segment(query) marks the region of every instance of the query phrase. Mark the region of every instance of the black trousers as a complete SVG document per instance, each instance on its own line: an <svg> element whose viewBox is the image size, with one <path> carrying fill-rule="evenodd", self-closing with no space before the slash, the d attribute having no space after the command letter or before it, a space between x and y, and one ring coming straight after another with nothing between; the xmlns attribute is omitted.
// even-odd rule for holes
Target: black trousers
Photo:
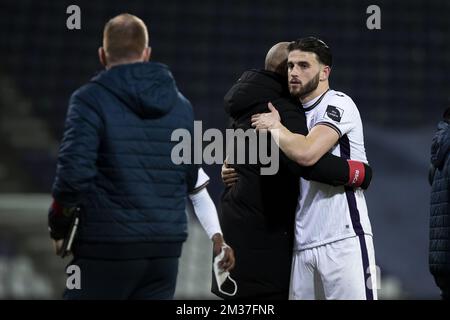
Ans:
<svg viewBox="0 0 450 320"><path fill-rule="evenodd" d="M72 300L81 299L139 299L164 300L173 299L175 289L178 270L178 257L168 257L166 258L154 258L130 260L108 260L76 258L67 266L66 271L67 275L66 289L63 295L64 299Z"/></svg>

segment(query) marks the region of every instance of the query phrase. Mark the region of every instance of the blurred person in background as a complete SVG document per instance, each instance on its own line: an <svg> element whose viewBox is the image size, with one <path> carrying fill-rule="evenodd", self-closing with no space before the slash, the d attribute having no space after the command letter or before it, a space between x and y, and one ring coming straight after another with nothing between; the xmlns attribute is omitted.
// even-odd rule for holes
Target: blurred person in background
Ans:
<svg viewBox="0 0 450 320"><path fill-rule="evenodd" d="M441 290L441 295L443 300L449 300L450 268L450 188L450 107L445 110L443 118L438 124L437 130L432 142L431 153L431 165L429 179L431 185L430 218L429 267L437 285Z"/></svg>
<svg viewBox="0 0 450 320"><path fill-rule="evenodd" d="M214 243L214 248L216 255L224 245L214 206L205 188L208 178L197 166L189 164L175 165L171 158L171 151L176 142L170 141L173 130L183 128L193 133L194 118L191 103L178 91L173 76L166 65L149 61L151 53L146 25L138 17L128 14L122 14L110 20L105 26L103 36L103 45L98 52L100 61L106 69L71 95L64 133L59 152L56 175L52 191L53 202L49 212L49 228L57 253L61 252L63 239L67 237L74 215L79 215L80 223L72 250L74 260L69 264L78 266L81 273L81 289L66 289L64 299L172 299L174 294L182 245L187 236L186 198L189 193L195 209L202 211L199 218ZM227 270L233 267L234 260L232 250L226 246L222 267Z"/></svg>
<svg viewBox="0 0 450 320"><path fill-rule="evenodd" d="M289 286L293 247L295 215L299 194L299 177L337 186L349 185L356 187L363 185L366 189L371 179L371 168L359 162L361 180L354 181L356 164L327 153L313 167L300 166L280 152L279 172L274 175L260 175L261 164L235 164L223 165L222 176L227 187L222 195L220 221L228 242L236 253L236 266L230 273L237 285L236 295L232 297L224 296L213 286L213 292L224 298L246 298L287 300L289 296ZM304 111L298 99L292 98L288 90L287 73L288 42L282 42L273 46L266 55L265 70L246 70L225 96L225 108L232 120L232 129L251 129L251 116L257 113L270 111L267 105L270 101L280 107L280 114L283 124L295 133L308 134ZM246 155L251 150L247 140Z"/></svg>

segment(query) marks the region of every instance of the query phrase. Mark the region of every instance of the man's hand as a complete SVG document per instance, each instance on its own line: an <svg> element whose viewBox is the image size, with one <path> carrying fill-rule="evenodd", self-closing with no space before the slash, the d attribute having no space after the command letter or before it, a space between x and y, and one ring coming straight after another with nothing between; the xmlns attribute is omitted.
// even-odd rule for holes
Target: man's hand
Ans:
<svg viewBox="0 0 450 320"><path fill-rule="evenodd" d="M279 114L276 108L269 102L268 107L271 112L270 113L266 113L258 114L253 115L251 119L252 125L254 127L258 130L267 130L279 128L281 124L281 119Z"/></svg>
<svg viewBox="0 0 450 320"><path fill-rule="evenodd" d="M60 255L59 254L62 248L64 240L63 239L55 240L52 239L54 250L56 255Z"/></svg>
<svg viewBox="0 0 450 320"><path fill-rule="evenodd" d="M220 233L216 233L212 238L213 244L213 252L214 256L216 256L221 253L222 250L224 250L224 255L223 259L219 262L219 267L225 271L229 271L233 269L235 265L235 261L234 252L232 248L227 245L226 244L223 239L222 235Z"/></svg>
<svg viewBox="0 0 450 320"><path fill-rule="evenodd" d="M230 187L234 185L238 180L238 175L234 169L230 167L229 166L226 160L225 160L223 165L222 166L221 175L223 183L228 187Z"/></svg>

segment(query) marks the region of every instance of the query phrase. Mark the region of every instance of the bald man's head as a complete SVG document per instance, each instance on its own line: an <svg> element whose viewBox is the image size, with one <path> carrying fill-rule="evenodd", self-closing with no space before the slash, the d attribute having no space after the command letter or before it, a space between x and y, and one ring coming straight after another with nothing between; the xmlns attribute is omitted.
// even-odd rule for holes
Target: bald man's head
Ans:
<svg viewBox="0 0 450 320"><path fill-rule="evenodd" d="M108 66L125 63L148 60L149 56L148 42L149 40L147 28L144 22L139 18L130 14L124 13L113 18L106 23L103 33L103 54L106 61L102 61L103 64Z"/></svg>
<svg viewBox="0 0 450 320"><path fill-rule="evenodd" d="M265 63L265 69L271 71L276 72L283 75L287 75L287 68L288 48L289 42L279 42L272 47L268 52L266 56Z"/></svg>

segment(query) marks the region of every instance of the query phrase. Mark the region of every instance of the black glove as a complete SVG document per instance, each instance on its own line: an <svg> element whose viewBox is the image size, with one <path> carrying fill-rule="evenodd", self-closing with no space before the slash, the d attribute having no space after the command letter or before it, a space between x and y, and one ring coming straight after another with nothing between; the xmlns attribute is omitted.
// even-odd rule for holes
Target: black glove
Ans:
<svg viewBox="0 0 450 320"><path fill-rule="evenodd" d="M79 209L75 205L74 207L66 208L62 207L55 199L49 209L48 216L48 225L51 239L57 240L65 238L69 230L74 217L75 212Z"/></svg>

